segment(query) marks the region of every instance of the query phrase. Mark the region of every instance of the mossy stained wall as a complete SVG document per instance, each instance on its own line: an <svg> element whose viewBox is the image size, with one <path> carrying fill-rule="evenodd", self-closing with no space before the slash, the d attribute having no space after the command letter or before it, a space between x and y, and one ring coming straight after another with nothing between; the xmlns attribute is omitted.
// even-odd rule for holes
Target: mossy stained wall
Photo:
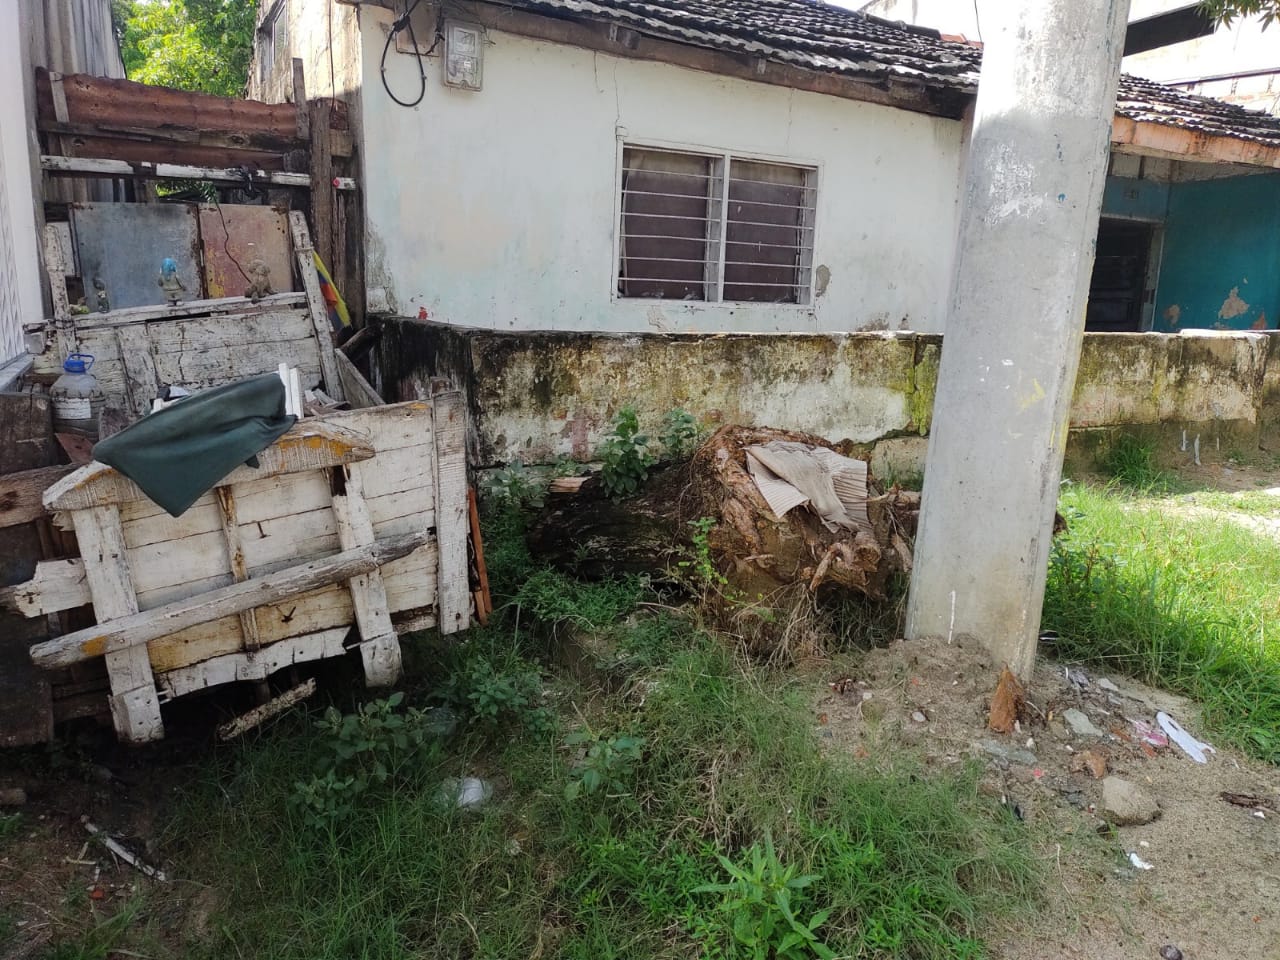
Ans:
<svg viewBox="0 0 1280 960"><path fill-rule="evenodd" d="M804 430L833 440L869 445L892 439L895 447L923 452L918 438L928 435L943 336L890 332L820 335L611 335L576 333L504 334L408 320L389 321L380 346L380 388L389 400L425 394L431 377L445 377L460 386L469 398L472 463L484 467L514 462L547 463L562 457L592 460L618 409L634 406L645 429L656 430L666 412L683 407L707 424L738 423ZM1070 418L1073 430L1141 424L1187 426L1209 424L1255 436L1280 407L1280 341L1263 334L1200 331L1182 334L1087 334Z"/></svg>

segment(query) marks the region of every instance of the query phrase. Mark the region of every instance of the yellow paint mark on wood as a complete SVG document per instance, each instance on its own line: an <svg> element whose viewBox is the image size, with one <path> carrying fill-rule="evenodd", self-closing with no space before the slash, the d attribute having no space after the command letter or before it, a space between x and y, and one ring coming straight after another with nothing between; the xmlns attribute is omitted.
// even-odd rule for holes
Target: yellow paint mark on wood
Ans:
<svg viewBox="0 0 1280 960"><path fill-rule="evenodd" d="M101 636L97 636L83 641L81 645L81 650L85 656L90 658L105 655L106 651L106 643L105 638Z"/></svg>

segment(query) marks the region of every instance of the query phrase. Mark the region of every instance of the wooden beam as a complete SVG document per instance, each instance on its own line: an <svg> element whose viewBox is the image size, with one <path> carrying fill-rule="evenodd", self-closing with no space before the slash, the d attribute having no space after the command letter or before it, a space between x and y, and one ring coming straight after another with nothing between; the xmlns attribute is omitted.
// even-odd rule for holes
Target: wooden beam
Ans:
<svg viewBox="0 0 1280 960"><path fill-rule="evenodd" d="M296 116L296 136L299 141L311 141L311 124L306 93L304 64L301 58L294 57L291 62L292 72L292 83L291 94ZM328 120L326 116L325 131L328 127Z"/></svg>
<svg viewBox="0 0 1280 960"><path fill-rule="evenodd" d="M924 83L894 78L866 80L789 65L755 55L726 52L644 35L639 29L621 28L614 24L597 21L578 21L517 10L494 3L473 3L466 17L490 29L549 42L571 45L627 59L655 61L720 75L867 102L959 120L973 95L971 90L939 91L928 88Z"/></svg>
<svg viewBox="0 0 1280 960"><path fill-rule="evenodd" d="M333 166L327 138L323 135L329 126L330 106L328 99L320 99L309 104L310 128L313 132L310 149L311 207L312 240L316 251L329 269L334 266L333 244L335 217L335 192L332 187Z"/></svg>
<svg viewBox="0 0 1280 960"><path fill-rule="evenodd" d="M335 353L335 361L338 375L343 384L346 397L352 408L357 409L384 405L385 401L368 382L360 371L345 353L340 350Z"/></svg>
<svg viewBox="0 0 1280 960"><path fill-rule="evenodd" d="M314 677L295 687L217 728L218 737L223 740L231 740L260 725L313 695L317 689L316 681Z"/></svg>
<svg viewBox="0 0 1280 960"><path fill-rule="evenodd" d="M1144 155L1193 162L1240 164L1257 167L1280 168L1280 147L1262 143L1159 123L1140 121L1117 115L1112 124L1111 142L1118 152L1135 155Z"/></svg>
<svg viewBox="0 0 1280 960"><path fill-rule="evenodd" d="M434 454L434 487L438 561L437 587L438 627L441 634L449 634L468 629L470 624L471 597L467 548L469 523L468 516L465 439L465 408L460 391L446 391L432 397Z"/></svg>
<svg viewBox="0 0 1280 960"><path fill-rule="evenodd" d="M53 313L53 320L57 334L59 350L63 359L78 350L75 326L70 310L66 279L68 269L58 229L52 224L46 224L44 230L45 270L50 289Z"/></svg>
<svg viewBox="0 0 1280 960"><path fill-rule="evenodd" d="M258 454L260 467L239 466L218 484L223 485L266 479L274 476L334 467L372 458L376 453L363 434L320 419L309 418L296 424L283 436ZM137 485L105 464L94 462L78 469L49 488L43 499L48 510L78 510L90 507L124 503L148 499Z"/></svg>
<svg viewBox="0 0 1280 960"><path fill-rule="evenodd" d="M360 649L367 685L374 688L393 686L400 676L402 667L401 647L390 617L386 589L380 571L376 569L350 578L349 585L356 622L361 638ZM344 492L333 496L332 503L340 546L345 550L355 550L374 543L376 539L363 489L363 464L354 464L344 469Z"/></svg>
<svg viewBox="0 0 1280 960"><path fill-rule="evenodd" d="M45 668L63 667L89 658L134 650L145 650L145 643L190 627L235 615L243 610L278 602L327 585L352 578L407 555L430 540L429 530L388 538L326 558L288 567L247 581L210 591L117 619L33 646L30 651L34 663ZM128 564L121 555L119 566ZM77 517L88 511L77 511Z"/></svg>
<svg viewBox="0 0 1280 960"><path fill-rule="evenodd" d="M78 468L74 465L58 465L0 475L0 529L34 521L46 516L47 512L42 501L45 490Z"/></svg>
<svg viewBox="0 0 1280 960"><path fill-rule="evenodd" d="M131 177L150 179L185 179L208 180L225 183L240 184L245 180L243 170L232 167L207 167L179 164L136 162L98 158L88 158L41 155L41 168L52 175L106 177L110 178ZM250 171L251 180L280 187L297 188L310 188L311 182L309 174L259 170ZM355 190L355 180L348 177L333 177L332 182L333 188L339 190Z"/></svg>
<svg viewBox="0 0 1280 960"><path fill-rule="evenodd" d="M148 305L118 309L103 313L91 313L74 317L74 328L79 331L108 328L163 320L183 320L206 316L229 314L244 317L277 312L283 309L305 307L307 303L305 292L285 292L268 296L256 301L238 297L185 301L175 305ZM58 322L44 320L44 325Z"/></svg>
<svg viewBox="0 0 1280 960"><path fill-rule="evenodd" d="M336 366L332 326L320 289L314 258L314 251L304 215L297 210L289 214L291 234L300 278L306 293L309 311L316 337L322 376L326 392L336 400L345 400L345 394Z"/></svg>
<svg viewBox="0 0 1280 960"><path fill-rule="evenodd" d="M139 420L151 412L153 400L159 395L160 385L148 325L144 323L114 327L114 336L117 342L124 382L125 402L128 415Z"/></svg>
<svg viewBox="0 0 1280 960"><path fill-rule="evenodd" d="M11 610L27 618L31 618L76 608L92 602L82 558L39 561L32 579L20 584L0 589L0 608Z"/></svg>
<svg viewBox="0 0 1280 960"><path fill-rule="evenodd" d="M221 486L214 489L215 498L219 507L219 515L233 581L239 583L247 581L249 577L240 532L235 498L231 486ZM260 648L261 642L255 611L251 608L240 612L239 616L245 650L252 652Z"/></svg>
<svg viewBox="0 0 1280 960"><path fill-rule="evenodd" d="M130 570L119 509L112 506L77 510L72 516L98 625L93 630L110 632L112 623L126 624L138 615L138 602ZM155 684L145 646L121 645L112 649L102 649L111 685L110 709L117 734L125 741L138 744L163 738L163 726Z"/></svg>

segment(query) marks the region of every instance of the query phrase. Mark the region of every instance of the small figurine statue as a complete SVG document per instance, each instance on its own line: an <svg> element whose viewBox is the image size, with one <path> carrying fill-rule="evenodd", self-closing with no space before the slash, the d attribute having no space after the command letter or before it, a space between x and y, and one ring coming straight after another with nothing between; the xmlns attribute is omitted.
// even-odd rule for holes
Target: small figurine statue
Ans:
<svg viewBox="0 0 1280 960"><path fill-rule="evenodd" d="M108 294L103 280L99 277L95 276L92 281L96 297L98 310L101 314L110 312L110 304Z"/></svg>
<svg viewBox="0 0 1280 960"><path fill-rule="evenodd" d="M254 302L272 294L273 290L271 284L269 267L261 258L256 258L248 262L246 270L250 281L244 295Z"/></svg>
<svg viewBox="0 0 1280 960"><path fill-rule="evenodd" d="M179 276L176 261L172 258L166 257L162 263L161 273L158 280L158 284L164 293L166 301L172 306L177 304L186 290L185 285Z"/></svg>

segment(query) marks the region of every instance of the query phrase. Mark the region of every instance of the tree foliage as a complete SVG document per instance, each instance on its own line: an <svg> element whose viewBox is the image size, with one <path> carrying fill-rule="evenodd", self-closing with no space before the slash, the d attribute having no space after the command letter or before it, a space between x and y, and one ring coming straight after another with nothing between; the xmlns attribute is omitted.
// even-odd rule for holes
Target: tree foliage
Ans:
<svg viewBox="0 0 1280 960"><path fill-rule="evenodd" d="M1280 17L1280 0L1202 0L1201 6L1216 22L1229 27L1237 17L1248 17L1259 16L1264 30Z"/></svg>
<svg viewBox="0 0 1280 960"><path fill-rule="evenodd" d="M245 88L252 51L258 0L112 0L112 11L122 57L129 78L145 83L230 96L240 96Z"/></svg>

